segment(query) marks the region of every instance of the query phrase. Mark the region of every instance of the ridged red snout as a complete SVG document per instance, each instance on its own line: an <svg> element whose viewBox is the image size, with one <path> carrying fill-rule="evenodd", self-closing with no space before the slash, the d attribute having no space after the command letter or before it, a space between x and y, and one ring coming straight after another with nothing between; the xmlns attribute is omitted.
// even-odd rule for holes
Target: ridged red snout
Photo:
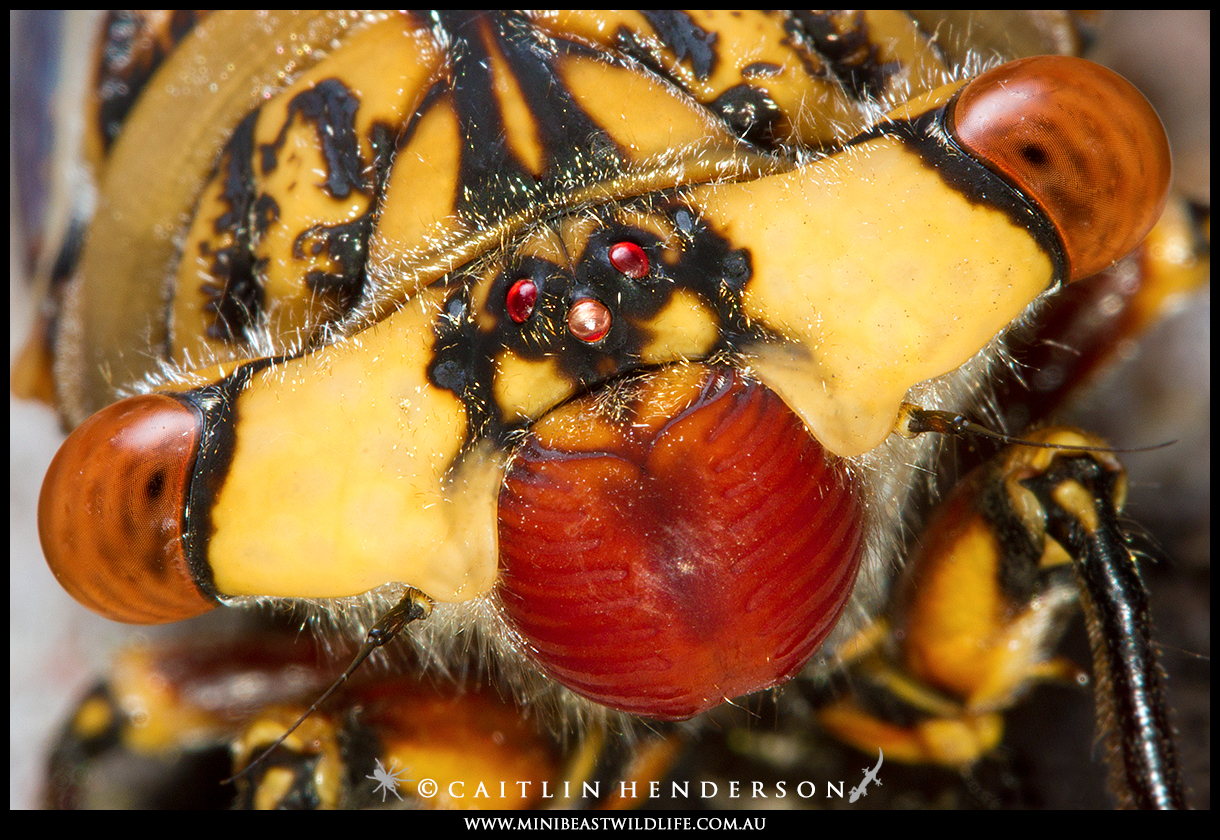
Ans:
<svg viewBox="0 0 1220 840"><path fill-rule="evenodd" d="M734 697L782 683L797 673L833 628L853 587L861 554L861 505L849 477L774 393L730 368L687 367L656 377L626 399L589 397L566 406L537 427L515 456L500 496L501 596L508 619L524 637L541 667L565 686L609 707L656 718L685 719Z"/></svg>

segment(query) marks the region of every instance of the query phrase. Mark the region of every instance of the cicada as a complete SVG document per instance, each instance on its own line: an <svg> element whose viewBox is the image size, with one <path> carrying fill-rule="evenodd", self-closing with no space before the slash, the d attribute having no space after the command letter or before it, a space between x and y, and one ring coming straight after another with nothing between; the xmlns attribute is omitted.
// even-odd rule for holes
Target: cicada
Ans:
<svg viewBox="0 0 1220 840"><path fill-rule="evenodd" d="M709 13L436 13L429 15L216 15L182 28L126 117L103 98L99 204L49 327L59 406L76 429L51 466L40 503L41 540L56 575L76 598L115 620L159 624L226 607L290 601L377 638L409 621L425 670L478 653L523 706L552 705L560 719L617 731L630 716L681 721L799 676L819 649L842 651L862 620L877 614L905 511L934 450L906 440L969 406L995 368L996 342L1052 289L1103 270L1138 244L1160 214L1169 177L1168 150L1155 113L1122 77L1073 58L1043 57L994 66L968 49L971 36L896 15Z"/></svg>

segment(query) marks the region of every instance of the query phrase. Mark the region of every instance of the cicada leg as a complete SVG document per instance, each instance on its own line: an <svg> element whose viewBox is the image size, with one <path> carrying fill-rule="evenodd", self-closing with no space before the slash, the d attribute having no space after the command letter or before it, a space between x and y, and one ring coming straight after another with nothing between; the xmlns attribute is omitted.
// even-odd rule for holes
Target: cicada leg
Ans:
<svg viewBox="0 0 1220 840"><path fill-rule="evenodd" d="M966 768L1000 744L1003 713L1038 680L1079 680L1079 668L1051 654L1078 597L1085 604L1094 656L1099 727L1105 743L1113 791L1123 806L1184 808L1184 792L1148 619L1147 596L1118 518L1125 495L1125 476L1114 454L1075 449L1101 446L1100 440L1062 427L1031 433L1030 441L1063 447L1051 449L1014 445L964 479L941 504L919 542L894 593L887 617L842 649L853 694L823 702L816 713L821 725L869 755L880 748L891 760Z"/></svg>

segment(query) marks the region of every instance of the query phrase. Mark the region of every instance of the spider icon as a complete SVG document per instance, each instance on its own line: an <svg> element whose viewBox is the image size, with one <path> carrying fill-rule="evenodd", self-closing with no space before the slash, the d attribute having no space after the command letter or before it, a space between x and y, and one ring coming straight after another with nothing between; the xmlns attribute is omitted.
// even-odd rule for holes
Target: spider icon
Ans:
<svg viewBox="0 0 1220 840"><path fill-rule="evenodd" d="M375 792L380 791L382 795L383 804L386 800L386 792L392 793L402 802L402 798L398 791L398 785L407 782L411 782L415 779L402 779L398 776L407 772L405 767L400 770L395 770L397 759L392 759L388 771L382 764L380 759L376 759L376 768L373 774L365 777L374 780L378 783Z"/></svg>

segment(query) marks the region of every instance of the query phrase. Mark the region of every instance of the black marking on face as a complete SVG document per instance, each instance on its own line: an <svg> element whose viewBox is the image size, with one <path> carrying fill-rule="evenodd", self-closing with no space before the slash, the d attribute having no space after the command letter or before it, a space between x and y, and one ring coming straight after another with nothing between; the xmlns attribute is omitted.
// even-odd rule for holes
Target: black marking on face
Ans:
<svg viewBox="0 0 1220 840"><path fill-rule="evenodd" d="M121 132L127 117L155 72L178 45L209 12L205 10L169 10L168 17L144 10L110 10L104 21L96 71L96 94L98 103L95 127L104 150L108 151Z"/></svg>
<svg viewBox="0 0 1220 840"><path fill-rule="evenodd" d="M764 338L763 330L746 322L741 305L741 292L751 275L751 256L708 228L677 195L666 200L641 199L634 207L664 212L682 240L675 259L663 259L664 245L655 233L620 222L614 208L601 208L602 222L569 267L534 257L510 259L492 283L486 306L495 326L481 330L469 299L474 277L454 277L455 291L438 323L429 379L436 386L457 394L467 409L469 442L487 436L506 446L514 430L526 426L528 421L505 425L495 394L496 361L506 349L526 361L554 362L575 396L626 373L644 368L643 351L654 339L651 323L681 289L693 294L707 307L718 326L719 339L707 354L733 351L747 342ZM588 297L608 307L613 323L606 337L589 343L571 334L566 323L571 304ZM649 275L637 280L626 276L609 262L609 247L621 241L632 241L646 252L651 268ZM509 288L524 277L536 284L538 295L531 315L521 324L512 319L506 304Z"/></svg>
<svg viewBox="0 0 1220 840"><path fill-rule="evenodd" d="M209 261L209 276L199 291L209 300L203 308L214 316L207 328L208 337L219 341L232 342L240 339L246 327L256 323L265 307L265 295L260 263L253 256L253 241L261 229L278 219L279 207L265 202L259 204L254 190L253 139L258 110L247 115L237 127L226 145L217 168L216 177L223 177L224 184L221 199L229 208L213 222L213 230L219 240L229 243L214 251L208 242L200 243L200 255Z"/></svg>
<svg viewBox="0 0 1220 840"><path fill-rule="evenodd" d="M776 151L783 151L775 132L784 115L766 90L744 82L721 92L713 101L705 103L707 108L722 119L737 136L756 145ZM686 12L679 10L639 10L649 20L659 41L680 61L688 61L697 79L704 81L710 77L721 58L716 49L718 34L704 30ZM634 58L658 76L668 80L680 89L690 92L685 80L677 76L659 62L647 43L642 42L637 32L621 26L616 36L621 50ZM782 66L768 62L755 62L741 68L742 79L756 78L763 79L782 73Z"/></svg>
<svg viewBox="0 0 1220 840"><path fill-rule="evenodd" d="M832 13L820 13L795 10L793 17L813 46L829 63L833 72L842 82L852 96L861 100L873 98L886 90L893 75L902 69L900 63L879 61L879 48L871 36L862 11L854 11L849 26L843 27L835 24Z"/></svg>
<svg viewBox="0 0 1220 840"><path fill-rule="evenodd" d="M329 270L312 270L306 276L305 281L314 293L329 296L345 312L359 301L367 285L367 247L376 222L378 201L383 191L393 155L395 130L383 124L374 125L369 137L373 159L370 167L362 157L355 122L360 103L358 97L338 79L327 79L295 96L289 104L287 118L274 142L260 146L261 167L265 175L273 171L295 115L314 124L320 149L326 162L326 180L320 185L335 199L346 199L355 191L370 198L366 211L349 222L315 225L301 232L293 243L293 254L295 258L314 259L326 254L333 265Z"/></svg>
<svg viewBox="0 0 1220 840"><path fill-rule="evenodd" d="M660 39L679 61L688 60L697 78L702 80L710 77L715 70L718 58L715 47L719 34L702 29L687 12L680 10L640 10L641 14L647 19Z"/></svg>
<svg viewBox="0 0 1220 840"><path fill-rule="evenodd" d="M473 227L487 226L568 193L572 185L593 183L618 175L623 157L614 140L583 111L561 83L552 65L558 50L585 51L579 46L565 42L540 43L529 21L512 14L465 15L454 12L438 12L439 23L461 42L451 52L452 80L450 88L459 123L461 151L458 195L454 198L456 211ZM507 130L496 90L489 42L505 62L526 103L543 153L542 174L536 175L516 155L506 139ZM592 145L602 152L596 156L587 153Z"/></svg>
<svg viewBox="0 0 1220 840"><path fill-rule="evenodd" d="M361 299L368 285L367 267L368 245L376 224L395 149L395 129L383 124L375 124L370 139L373 152L373 164L369 175L371 199L365 212L351 221L332 225L319 224L304 230L293 243L293 253L296 258L317 257L324 253L330 258L333 268L328 271L313 270L306 275L306 282L314 293L330 296L343 311L349 311Z"/></svg>
<svg viewBox="0 0 1220 840"><path fill-rule="evenodd" d="M237 446L238 398L255 373L282 361L286 357L268 357L239 366L231 375L204 387L172 396L200 415L202 434L190 481L182 529L183 550L196 584L204 595L214 598L223 596L217 590L208 557L208 546L214 531L211 514L213 505L227 480Z"/></svg>
<svg viewBox="0 0 1220 840"><path fill-rule="evenodd" d="M229 343L241 342L247 330L261 322L266 308L265 287L266 258L255 257L256 247L273 225L282 222L282 211L276 195L258 190L258 176L273 173L295 119L313 124L326 167L321 183L299 185L298 189L321 189L339 201L358 193L368 197L367 210L355 219L335 224L316 224L300 232L293 243L293 256L315 264L303 279L313 293L328 299L338 311L346 311L357 304L367 288L368 243L375 227L380 203L393 158L397 128L375 123L368 138L373 160L364 161L355 124L360 99L338 79L326 79L294 96L287 106L287 116L275 139L254 149L254 133L261 109L247 114L224 148L214 177L224 178L221 199L229 208L213 221L214 239L228 244L218 248L208 242L200 243L200 251L209 264L209 276L201 291L209 299L204 308L215 315L207 329L209 338Z"/></svg>
<svg viewBox="0 0 1220 840"><path fill-rule="evenodd" d="M296 115L315 125L319 147L326 162L326 179L322 185L333 198L345 199L354 191L370 195L371 187L364 173L364 162L361 157L355 129L355 116L359 106L359 99L339 79L326 79L293 97L288 106L287 115L279 133L273 142L259 146L260 164L263 174L271 174L278 164L278 157Z"/></svg>
<svg viewBox="0 0 1220 840"><path fill-rule="evenodd" d="M779 75L783 70L783 66L770 62L760 62L762 61L749 64L741 68L741 73L744 78L767 78Z"/></svg>
<svg viewBox="0 0 1220 840"><path fill-rule="evenodd" d="M728 88L710 104L710 108L720 115L737 135L759 146L768 147L776 143L775 130L783 115L779 108L766 91L744 83Z"/></svg>

